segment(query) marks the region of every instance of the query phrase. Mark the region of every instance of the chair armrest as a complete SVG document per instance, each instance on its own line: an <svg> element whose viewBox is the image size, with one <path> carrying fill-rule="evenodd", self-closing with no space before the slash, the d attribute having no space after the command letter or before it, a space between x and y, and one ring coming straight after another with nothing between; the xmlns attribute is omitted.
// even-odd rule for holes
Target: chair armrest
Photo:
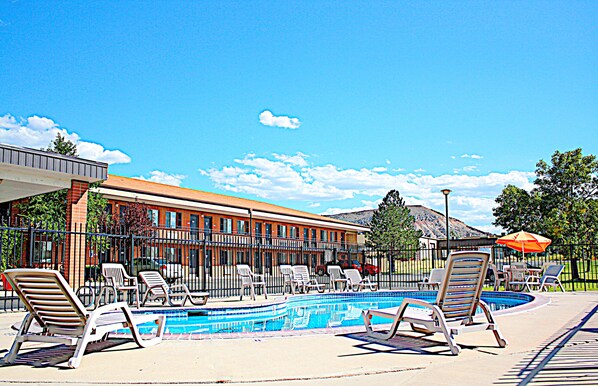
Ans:
<svg viewBox="0 0 598 386"><path fill-rule="evenodd" d="M253 274L253 278L257 280L258 281L264 281L264 275L262 274Z"/></svg>

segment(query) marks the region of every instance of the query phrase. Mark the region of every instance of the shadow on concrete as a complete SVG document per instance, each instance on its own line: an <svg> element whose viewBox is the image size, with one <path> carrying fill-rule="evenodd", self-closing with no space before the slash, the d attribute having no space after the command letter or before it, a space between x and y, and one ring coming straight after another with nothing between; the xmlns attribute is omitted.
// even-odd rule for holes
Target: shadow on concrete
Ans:
<svg viewBox="0 0 598 386"><path fill-rule="evenodd" d="M548 339L539 349L532 352L515 367L495 382L495 384L506 385L521 385L534 384L565 385L598 384L598 304L583 317L577 325L564 331L562 331ZM550 324L550 319L545 321Z"/></svg>
<svg viewBox="0 0 598 386"><path fill-rule="evenodd" d="M436 355L441 354L450 356L452 355L448 346L446 343L424 338L419 336L412 336L404 334L396 334L393 338L386 340L382 340L371 337L364 332L354 333L338 335L345 337L364 342L353 347L363 349L365 353L348 355L346 356L363 355L374 353L416 354L418 355L427 354L432 354ZM461 347L470 349L475 347L460 345Z"/></svg>
<svg viewBox="0 0 598 386"><path fill-rule="evenodd" d="M75 350L75 346L57 345L39 349L33 349L26 352L26 342L20 352L13 364L6 364L0 361L0 368L10 366L22 365L41 368L42 367L55 367L69 369L66 363L73 355ZM84 359L88 354L114 348L131 341L130 339L122 338L113 338L103 341L89 343L86 349ZM63 363L65 365L59 365Z"/></svg>

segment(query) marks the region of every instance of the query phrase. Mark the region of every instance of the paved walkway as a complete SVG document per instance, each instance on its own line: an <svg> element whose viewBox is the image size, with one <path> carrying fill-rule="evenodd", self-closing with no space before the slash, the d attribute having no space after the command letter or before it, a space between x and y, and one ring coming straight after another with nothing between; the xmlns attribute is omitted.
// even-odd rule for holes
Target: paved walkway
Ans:
<svg viewBox="0 0 598 386"><path fill-rule="evenodd" d="M450 356L440 337L432 338L438 342L400 337L385 346L362 341L359 333L340 335L310 335L291 337L226 339L190 341L163 341L160 345L140 350L134 344L117 341L105 343L85 355L80 368L76 370L66 369L66 363L48 364L30 354L24 357L23 364L0 368L0 384L67 384L88 385L111 384L242 384L291 385L408 385L429 384L440 385L487 384L512 385L532 383L598 384L598 293L552 293L547 295L551 301L547 306L518 314L498 316L497 320L510 345L505 349L498 348L491 332L470 333L457 338L464 351L457 357ZM9 327L22 318L22 314L0 314L0 355L4 355L12 342L15 333Z"/></svg>

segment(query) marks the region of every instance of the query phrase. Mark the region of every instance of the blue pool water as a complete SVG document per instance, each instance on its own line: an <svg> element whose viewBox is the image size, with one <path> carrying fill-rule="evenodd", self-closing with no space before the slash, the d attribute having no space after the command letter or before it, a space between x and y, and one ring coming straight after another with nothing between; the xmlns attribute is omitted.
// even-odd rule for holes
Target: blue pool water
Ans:
<svg viewBox="0 0 598 386"><path fill-rule="evenodd" d="M344 327L362 325L361 311L365 309L383 308L400 306L404 297L411 297L433 302L437 293L428 291L415 292L411 291L383 291L381 292L353 293L336 293L321 295L296 296L278 304L228 308L202 308L178 310L155 310L167 315L167 333L176 334L197 334L294 330ZM500 310L524 304L534 300L532 296L524 294L485 292L481 298L494 310ZM152 324L141 328L141 332L150 332Z"/></svg>

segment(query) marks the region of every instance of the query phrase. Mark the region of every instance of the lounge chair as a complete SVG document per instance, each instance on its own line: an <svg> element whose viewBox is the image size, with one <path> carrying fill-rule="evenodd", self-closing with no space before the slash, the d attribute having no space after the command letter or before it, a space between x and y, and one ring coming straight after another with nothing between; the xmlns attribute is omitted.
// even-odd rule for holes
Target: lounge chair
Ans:
<svg viewBox="0 0 598 386"><path fill-rule="evenodd" d="M4 272L9 281L28 311L21 325L10 351L2 360L6 363L14 363L21 347L24 342L58 343L76 346L74 354L68 361L68 366L76 369L79 365L88 343L103 339L112 331L129 328L136 343L141 347L147 347L161 342L165 326L165 315L133 314L125 301L104 305L92 311L87 311L64 278L58 271L42 269L11 269ZM140 334L137 325L154 321L157 325L156 335L145 340ZM35 332L36 328L42 332Z"/></svg>
<svg viewBox="0 0 598 386"><path fill-rule="evenodd" d="M347 279L343 277L343 272L340 266L336 265L328 265L327 270L330 280L330 286L329 291L333 291L336 292L337 284L342 285L342 291L347 291Z"/></svg>
<svg viewBox="0 0 598 386"><path fill-rule="evenodd" d="M418 290L422 290L425 286L428 289L438 289L444 276L445 272L444 268L435 268L430 271L429 277L425 277L423 281L417 283L418 286Z"/></svg>
<svg viewBox="0 0 598 386"><path fill-rule="evenodd" d="M320 284L314 279L310 278L308 267L305 265L296 265L292 267L293 274L293 278L296 282L298 290L308 293L312 289L316 289L319 293L323 293L325 290L325 284Z"/></svg>
<svg viewBox="0 0 598 386"><path fill-rule="evenodd" d="M244 264L237 264L236 267L238 275L241 281L240 294L240 300L242 300L243 295L245 287L250 289L250 296L252 300L256 300L255 287L262 287L265 298L267 299L267 295L266 284L264 276L260 274L254 274L248 265Z"/></svg>
<svg viewBox="0 0 598 386"><path fill-rule="evenodd" d="M102 263L102 275L106 280L105 284L96 300L95 307L99 306L102 295L107 296L109 291L113 292L114 302L118 301L118 294L122 292L125 297L128 292L133 292L135 295L137 309L140 307L140 298L137 278L127 274L123 265L118 263Z"/></svg>
<svg viewBox="0 0 598 386"><path fill-rule="evenodd" d="M537 289L543 291L549 287L553 287L556 292L556 288L559 287L563 293L565 291L559 278L560 275L564 269L564 265L560 264L551 264L544 267L544 272L541 278L534 276L528 276L526 279L526 288L531 291L533 287L538 287Z"/></svg>
<svg viewBox="0 0 598 386"><path fill-rule="evenodd" d="M378 291L378 283L372 283L369 278L362 278L361 275L357 269L345 269L344 273L347 279L347 288L351 289L355 292L360 291L366 287L373 291Z"/></svg>
<svg viewBox="0 0 598 386"><path fill-rule="evenodd" d="M291 265L280 265L280 271L283 278L283 294L286 293L286 287L289 286L290 290L289 290L291 294L295 294L296 286L297 288L297 283L294 279L293 277L293 273Z"/></svg>
<svg viewBox="0 0 598 386"><path fill-rule="evenodd" d="M138 276L147 287L142 300L142 307L149 300L162 299L162 303L163 305L167 303L172 306L185 306L188 299L192 305L206 305L209 296L209 292L191 292L185 284L173 285L170 287L158 271L141 271ZM178 298L182 298L183 299L177 302L173 300Z"/></svg>
<svg viewBox="0 0 598 386"><path fill-rule="evenodd" d="M435 303L430 303L419 299L405 298L400 307L372 310L364 310L362 314L367 334L374 339L387 340L394 337L401 322L409 323L414 331L429 334L440 332L444 334L453 355L458 355L461 350L455 341L454 336L460 333L488 330L492 331L500 347L505 347L507 343L495 322L490 309L481 299L481 295L489 257L487 252L453 252L447 260L445 276L439 289ZM376 316L392 320L392 324L389 330L385 332L374 331L371 319ZM484 313L487 321L474 321L474 314L479 306Z"/></svg>

